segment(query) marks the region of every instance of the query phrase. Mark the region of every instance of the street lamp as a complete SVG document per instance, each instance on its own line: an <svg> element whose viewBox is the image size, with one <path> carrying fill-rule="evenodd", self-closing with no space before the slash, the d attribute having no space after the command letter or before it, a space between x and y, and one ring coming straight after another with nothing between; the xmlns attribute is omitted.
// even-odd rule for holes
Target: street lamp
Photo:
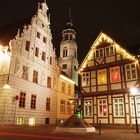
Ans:
<svg viewBox="0 0 140 140"><path fill-rule="evenodd" d="M138 92L138 89L133 87L133 88L130 89L131 94L133 95L134 103L134 107L135 117L136 129L136 133L139 133L138 123L137 116L136 103L135 97Z"/></svg>

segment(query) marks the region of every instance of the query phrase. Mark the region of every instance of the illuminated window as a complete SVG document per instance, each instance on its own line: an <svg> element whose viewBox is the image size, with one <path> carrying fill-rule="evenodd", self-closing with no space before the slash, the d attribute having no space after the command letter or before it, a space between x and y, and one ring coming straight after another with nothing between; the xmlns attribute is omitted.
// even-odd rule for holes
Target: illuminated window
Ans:
<svg viewBox="0 0 140 140"><path fill-rule="evenodd" d="M65 84L66 83L62 82L62 93L65 93Z"/></svg>
<svg viewBox="0 0 140 140"><path fill-rule="evenodd" d="M114 109L113 107L114 112L114 116L117 117L123 117L124 115L124 99L122 98L115 98L113 99L113 103Z"/></svg>
<svg viewBox="0 0 140 140"><path fill-rule="evenodd" d="M26 41L25 50L29 52L30 48L30 41Z"/></svg>
<svg viewBox="0 0 140 140"><path fill-rule="evenodd" d="M34 70L33 71L33 81L34 83L38 83L38 71Z"/></svg>
<svg viewBox="0 0 140 140"><path fill-rule="evenodd" d="M106 47L105 50L106 56L111 55L115 54L114 53L114 47L112 46L108 46L110 47Z"/></svg>
<svg viewBox="0 0 140 140"><path fill-rule="evenodd" d="M51 88L51 77L48 76L47 79L47 87L50 88Z"/></svg>
<svg viewBox="0 0 140 140"><path fill-rule="evenodd" d="M134 118L135 114L134 103L134 99L135 97L136 105L136 113L139 118L140 116L140 96L135 96L134 98L132 97L130 98L131 110L131 116L133 116Z"/></svg>
<svg viewBox="0 0 140 140"><path fill-rule="evenodd" d="M31 109L35 109L36 107L36 95L31 95Z"/></svg>
<svg viewBox="0 0 140 140"><path fill-rule="evenodd" d="M43 42L46 43L47 38L45 37L43 37Z"/></svg>
<svg viewBox="0 0 140 140"><path fill-rule="evenodd" d="M101 117L106 117L108 115L107 106L107 99L99 99L98 102L98 116Z"/></svg>
<svg viewBox="0 0 140 140"><path fill-rule="evenodd" d="M44 52L42 52L42 60L45 61L46 59L46 53Z"/></svg>
<svg viewBox="0 0 140 140"><path fill-rule="evenodd" d="M67 103L67 114L70 115L72 113L71 106L70 102L68 100Z"/></svg>
<svg viewBox="0 0 140 140"><path fill-rule="evenodd" d="M84 101L84 117L92 117L93 115L93 110L92 101L90 100L86 100L88 101Z"/></svg>
<svg viewBox="0 0 140 140"><path fill-rule="evenodd" d="M34 126L35 124L35 118L29 118L29 124L30 126Z"/></svg>
<svg viewBox="0 0 140 140"><path fill-rule="evenodd" d="M132 80L137 79L137 74L136 65L134 64L127 64L125 67L125 72L126 70L125 74L126 72L126 79L128 80Z"/></svg>
<svg viewBox="0 0 140 140"><path fill-rule="evenodd" d="M25 108L25 103L26 97L26 93L22 92L20 94L19 103L19 107L21 107Z"/></svg>
<svg viewBox="0 0 140 140"><path fill-rule="evenodd" d="M71 85L68 85L68 95L71 95Z"/></svg>
<svg viewBox="0 0 140 140"><path fill-rule="evenodd" d="M82 78L82 86L89 86L90 84L90 74L88 72L84 72L86 73L83 73Z"/></svg>
<svg viewBox="0 0 140 140"><path fill-rule="evenodd" d="M120 80L120 68L118 67L113 67L115 68L111 68L110 71L110 80L112 83L115 82L119 82Z"/></svg>
<svg viewBox="0 0 140 140"><path fill-rule="evenodd" d="M17 125L21 125L25 124L25 119L22 117L18 117L17 120Z"/></svg>
<svg viewBox="0 0 140 140"><path fill-rule="evenodd" d="M102 58L104 55L104 49L97 49L96 52L96 58Z"/></svg>
<svg viewBox="0 0 140 140"><path fill-rule="evenodd" d="M29 73L28 72L29 68L27 66L23 66L23 70L22 77L23 79L28 80L28 77Z"/></svg>
<svg viewBox="0 0 140 140"><path fill-rule="evenodd" d="M100 85L108 83L107 82L107 74L106 69L102 70L98 70L98 84Z"/></svg>
<svg viewBox="0 0 140 140"><path fill-rule="evenodd" d="M62 69L67 69L67 64L63 64L62 67Z"/></svg>
<svg viewBox="0 0 140 140"><path fill-rule="evenodd" d="M50 111L50 98L46 98L46 110L49 111Z"/></svg>
<svg viewBox="0 0 140 140"><path fill-rule="evenodd" d="M63 57L67 57L67 51L66 46L63 51Z"/></svg>
<svg viewBox="0 0 140 140"><path fill-rule="evenodd" d="M64 114L65 112L65 101L64 100L60 100L60 113Z"/></svg>
<svg viewBox="0 0 140 140"><path fill-rule="evenodd" d="M35 56L38 57L39 55L39 48L36 47L35 50Z"/></svg>
<svg viewBox="0 0 140 140"><path fill-rule="evenodd" d="M40 34L41 33L37 32L37 37L40 38Z"/></svg>

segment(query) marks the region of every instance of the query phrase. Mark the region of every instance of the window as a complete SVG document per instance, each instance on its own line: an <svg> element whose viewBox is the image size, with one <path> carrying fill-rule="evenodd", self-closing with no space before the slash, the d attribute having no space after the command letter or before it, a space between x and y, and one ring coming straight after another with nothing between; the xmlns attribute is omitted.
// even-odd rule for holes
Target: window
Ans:
<svg viewBox="0 0 140 140"><path fill-rule="evenodd" d="M74 64L74 70L77 70L77 68Z"/></svg>
<svg viewBox="0 0 140 140"><path fill-rule="evenodd" d="M16 121L17 121L17 125L24 125L25 123L25 119L22 117L18 117Z"/></svg>
<svg viewBox="0 0 140 140"><path fill-rule="evenodd" d="M30 48L30 41L26 41L26 43L25 50L29 52Z"/></svg>
<svg viewBox="0 0 140 140"><path fill-rule="evenodd" d="M34 83L38 83L38 71L34 70L33 71L33 81Z"/></svg>
<svg viewBox="0 0 140 140"><path fill-rule="evenodd" d="M38 57L39 55L39 48L36 47L35 50L35 56Z"/></svg>
<svg viewBox="0 0 140 140"><path fill-rule="evenodd" d="M72 40L73 39L72 35L69 35L69 40Z"/></svg>
<svg viewBox="0 0 140 140"><path fill-rule="evenodd" d="M64 39L63 37L64 40L68 40L68 35L64 35Z"/></svg>
<svg viewBox="0 0 140 140"><path fill-rule="evenodd" d="M98 84L100 85L108 83L107 82L107 74L106 69L102 69L104 70L98 70Z"/></svg>
<svg viewBox="0 0 140 140"><path fill-rule="evenodd" d="M93 115L93 110L92 101L90 100L86 100L88 101L84 101L84 116L87 117L92 117Z"/></svg>
<svg viewBox="0 0 140 140"><path fill-rule="evenodd" d="M126 70L125 74L126 72L126 79L129 80L133 80L137 78L137 74L136 65L134 64L127 64L125 67L125 72Z"/></svg>
<svg viewBox="0 0 140 140"><path fill-rule="evenodd" d="M136 97L131 97L130 99L131 107L131 116L133 116L134 118L135 114L134 103L134 98L135 98L136 106L136 113L139 118L140 116L140 96L134 96Z"/></svg>
<svg viewBox="0 0 140 140"><path fill-rule="evenodd" d="M90 77L89 73L85 72L87 73L83 73L82 78L82 86L89 86L90 82Z"/></svg>
<svg viewBox="0 0 140 140"><path fill-rule="evenodd" d="M96 58L102 58L104 55L104 49L97 49L96 52Z"/></svg>
<svg viewBox="0 0 140 140"><path fill-rule="evenodd" d="M117 117L123 117L124 115L124 102L123 98L114 98L113 100L114 110L113 108L114 112L114 116Z"/></svg>
<svg viewBox="0 0 140 140"><path fill-rule="evenodd" d="M26 97L26 93L22 92L20 94L19 103L19 107L21 107L25 108L25 103Z"/></svg>
<svg viewBox="0 0 140 140"><path fill-rule="evenodd" d="M60 113L64 114L65 112L65 101L64 100L60 100Z"/></svg>
<svg viewBox="0 0 140 140"><path fill-rule="evenodd" d="M37 37L40 38L40 34L41 33L37 32Z"/></svg>
<svg viewBox="0 0 140 140"><path fill-rule="evenodd" d="M62 69L67 69L67 64L63 64L62 67Z"/></svg>
<svg viewBox="0 0 140 140"><path fill-rule="evenodd" d="M65 46L65 49L63 51L63 57L67 57L67 50Z"/></svg>
<svg viewBox="0 0 140 140"><path fill-rule="evenodd" d="M70 115L72 113L71 106L70 102L68 100L67 103L67 114Z"/></svg>
<svg viewBox="0 0 140 140"><path fill-rule="evenodd" d="M52 57L50 57L50 65L52 65Z"/></svg>
<svg viewBox="0 0 140 140"><path fill-rule="evenodd" d="M115 54L114 53L114 47L112 46L107 47L105 48L106 52L105 51L106 55L107 56Z"/></svg>
<svg viewBox="0 0 140 140"><path fill-rule="evenodd" d="M68 85L68 95L71 95L71 85Z"/></svg>
<svg viewBox="0 0 140 140"><path fill-rule="evenodd" d="M22 77L23 79L28 80L28 74L29 76L28 69L30 69L26 66L23 66L23 70Z"/></svg>
<svg viewBox="0 0 140 140"><path fill-rule="evenodd" d="M48 76L47 79L47 87L50 88L51 88L51 77Z"/></svg>
<svg viewBox="0 0 140 140"><path fill-rule="evenodd" d="M110 80L112 83L115 82L119 82L120 80L120 68L118 67L114 67L110 69Z"/></svg>
<svg viewBox="0 0 140 140"><path fill-rule="evenodd" d="M62 82L62 93L65 93L65 84L66 83Z"/></svg>
<svg viewBox="0 0 140 140"><path fill-rule="evenodd" d="M50 98L46 98L46 110L49 111L50 111Z"/></svg>
<svg viewBox="0 0 140 140"><path fill-rule="evenodd" d="M42 52L42 60L45 61L46 59L46 53L44 52Z"/></svg>
<svg viewBox="0 0 140 140"><path fill-rule="evenodd" d="M99 99L98 102L98 116L101 117L106 117L108 113L107 108L107 100L105 99Z"/></svg>
<svg viewBox="0 0 140 140"><path fill-rule="evenodd" d="M36 107L36 95L31 95L31 109L35 109Z"/></svg>
<svg viewBox="0 0 140 140"><path fill-rule="evenodd" d="M43 42L46 43L47 38L45 37L43 37Z"/></svg>

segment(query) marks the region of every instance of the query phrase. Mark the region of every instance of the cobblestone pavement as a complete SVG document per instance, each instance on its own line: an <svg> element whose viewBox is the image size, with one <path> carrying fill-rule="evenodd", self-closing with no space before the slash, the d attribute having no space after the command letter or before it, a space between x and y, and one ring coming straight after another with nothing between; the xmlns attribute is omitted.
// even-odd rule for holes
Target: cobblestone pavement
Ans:
<svg viewBox="0 0 140 140"><path fill-rule="evenodd" d="M93 133L82 133L76 134L72 133L56 132L55 129L56 126L53 126L49 125L47 126L33 126L35 127L25 126L20 127L18 126L0 126L0 140L38 140L44 139L49 140L140 140L140 133L136 133L135 130L136 129L103 129L102 128L100 136L98 130L97 130Z"/></svg>

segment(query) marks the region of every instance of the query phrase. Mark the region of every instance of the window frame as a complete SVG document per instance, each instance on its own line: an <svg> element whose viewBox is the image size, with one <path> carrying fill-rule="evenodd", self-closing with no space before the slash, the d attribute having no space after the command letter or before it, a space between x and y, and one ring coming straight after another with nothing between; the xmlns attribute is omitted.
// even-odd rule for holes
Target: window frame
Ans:
<svg viewBox="0 0 140 140"><path fill-rule="evenodd" d="M19 103L19 108L25 108L26 102L26 93L24 92L20 92Z"/></svg>
<svg viewBox="0 0 140 140"><path fill-rule="evenodd" d="M98 85L106 85L107 84L107 70L106 69L101 69L97 71L97 83L98 83ZM105 74L104 74L105 73ZM104 79L105 79L105 80ZM104 81L103 81L104 80Z"/></svg>
<svg viewBox="0 0 140 140"><path fill-rule="evenodd" d="M124 98L123 97L120 97L120 98L113 98L113 114L114 114L114 117L124 117L125 116L125 112L124 112L125 110L124 110ZM121 106L120 105L122 105L122 113L121 113ZM119 101L122 100L122 102ZM116 101L115 101L116 100ZM121 115L122 114L122 115Z"/></svg>
<svg viewBox="0 0 140 140"><path fill-rule="evenodd" d="M39 75L38 71L34 70L33 71L33 83L38 83L38 76L39 78L38 74Z"/></svg>
<svg viewBox="0 0 140 140"><path fill-rule="evenodd" d="M84 100L84 117L93 117L93 101L91 100Z"/></svg>
<svg viewBox="0 0 140 140"><path fill-rule="evenodd" d="M116 83L121 81L121 75L120 75L121 73L120 73L120 67L118 66L117 67L112 67L110 68L110 81L111 83ZM116 73L118 71L118 76L116 77ZM118 77L118 80L117 80L117 77ZM114 71L111 71L114 70ZM115 78L116 78L116 79ZM114 80L113 79L114 79Z"/></svg>
<svg viewBox="0 0 140 140"><path fill-rule="evenodd" d="M31 97L31 107L30 105L31 109L36 109L36 95L32 94Z"/></svg>
<svg viewBox="0 0 140 140"><path fill-rule="evenodd" d="M108 117L108 110L107 99L98 99L98 117ZM105 102L104 103L104 101L105 101Z"/></svg>
<svg viewBox="0 0 140 140"><path fill-rule="evenodd" d="M137 71L137 67L135 63L130 63L132 64L126 64L125 66L125 70L126 80L128 81L132 80L136 80L138 78ZM131 71L135 71L135 77L133 77L133 72ZM129 72L130 75L128 75ZM129 70L128 68L129 66ZM135 67L132 67L133 66ZM131 78L128 78L129 77Z"/></svg>
<svg viewBox="0 0 140 140"><path fill-rule="evenodd" d="M24 65L23 66L22 73L22 77L24 80L28 80L29 76L29 67L28 67Z"/></svg>

